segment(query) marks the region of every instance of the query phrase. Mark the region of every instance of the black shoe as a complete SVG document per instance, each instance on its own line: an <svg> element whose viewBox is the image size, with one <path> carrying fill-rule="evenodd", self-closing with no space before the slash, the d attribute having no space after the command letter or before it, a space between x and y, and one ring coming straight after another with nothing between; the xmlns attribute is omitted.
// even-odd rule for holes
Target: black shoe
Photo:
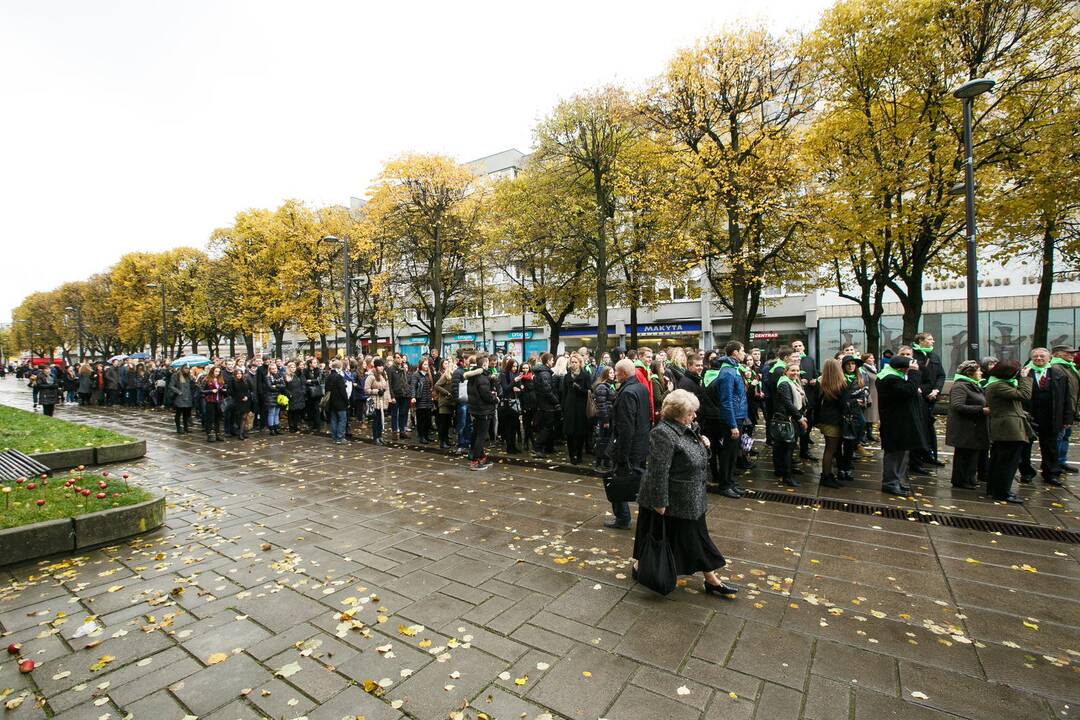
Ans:
<svg viewBox="0 0 1080 720"><path fill-rule="evenodd" d="M1064 483L1063 483L1056 477L1051 476L1049 477L1045 477L1042 481L1046 484L1057 487L1064 487Z"/></svg>
<svg viewBox="0 0 1080 720"><path fill-rule="evenodd" d="M933 471L921 466L909 466L908 473L913 474L933 477L934 475Z"/></svg>
<svg viewBox="0 0 1080 720"><path fill-rule="evenodd" d="M1072 474L1076 474L1080 472L1076 467L1071 466L1067 464L1063 464L1059 469L1065 473Z"/></svg>
<svg viewBox="0 0 1080 720"><path fill-rule="evenodd" d="M747 489L740 486L735 483L731 488L741 496L745 496L748 491Z"/></svg>
<svg viewBox="0 0 1080 720"><path fill-rule="evenodd" d="M831 488L839 488L844 487L832 473L823 473L820 477L819 482L821 486Z"/></svg>
<svg viewBox="0 0 1080 720"><path fill-rule="evenodd" d="M883 485L881 489L882 492L888 494L896 496L905 496L906 494L900 486L891 484L889 485Z"/></svg>
<svg viewBox="0 0 1080 720"><path fill-rule="evenodd" d="M790 477L782 477L781 480L784 486L798 488L796 487L800 487L799 483L794 479Z"/></svg>
<svg viewBox="0 0 1080 720"><path fill-rule="evenodd" d="M1027 474L1021 472L1018 482L1022 484L1032 484L1036 475L1035 473Z"/></svg>
<svg viewBox="0 0 1080 720"><path fill-rule="evenodd" d="M979 489L980 487L979 483L975 482L971 482L967 483L961 483L955 484L952 486L959 489L974 490Z"/></svg>
<svg viewBox="0 0 1080 720"><path fill-rule="evenodd" d="M618 529L622 530L631 528L629 523L623 524L617 520L613 520L604 521L604 527L611 529ZM635 580L636 578L636 572L635 574Z"/></svg>
<svg viewBox="0 0 1080 720"><path fill-rule="evenodd" d="M733 488L728 487L717 491L718 493L726 497L735 499L739 499L743 496Z"/></svg>
<svg viewBox="0 0 1080 720"><path fill-rule="evenodd" d="M703 582L705 594L716 594L725 599L736 599L738 592L736 588L722 583L719 585L713 585L706 580Z"/></svg>
<svg viewBox="0 0 1080 720"><path fill-rule="evenodd" d="M1011 504L1018 504L1022 505L1024 503L1023 499L1016 495L1012 493L1003 498L993 498L997 502L1003 502Z"/></svg>
<svg viewBox="0 0 1080 720"><path fill-rule="evenodd" d="M794 475L802 475L805 473L804 472L801 468L797 467L793 467L791 470L791 474Z"/></svg>
<svg viewBox="0 0 1080 720"><path fill-rule="evenodd" d="M912 489L910 485L905 484L901 483L899 486L902 492L906 494L906 495L911 493Z"/></svg>
<svg viewBox="0 0 1080 720"><path fill-rule="evenodd" d="M945 467L946 463L935 458L931 458L926 460L928 464L939 467Z"/></svg>
<svg viewBox="0 0 1080 720"><path fill-rule="evenodd" d="M804 453L800 453L799 458L806 460L817 460L817 458L808 452Z"/></svg>

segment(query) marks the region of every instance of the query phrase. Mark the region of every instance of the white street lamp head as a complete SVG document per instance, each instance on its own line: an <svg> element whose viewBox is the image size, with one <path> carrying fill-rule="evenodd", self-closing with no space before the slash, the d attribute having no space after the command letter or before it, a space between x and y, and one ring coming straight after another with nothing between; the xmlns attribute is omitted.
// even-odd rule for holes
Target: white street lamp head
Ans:
<svg viewBox="0 0 1080 720"><path fill-rule="evenodd" d="M342 241L335 236L329 235L321 238L322 241L327 242L335 243L339 243Z"/></svg>
<svg viewBox="0 0 1080 720"><path fill-rule="evenodd" d="M158 285L157 283L148 283L144 286L149 289L155 289L159 286Z"/></svg>
<svg viewBox="0 0 1080 720"><path fill-rule="evenodd" d="M957 88L952 92L953 96L959 99L964 99L971 98L989 91L995 86L996 81L989 78L977 78L968 81Z"/></svg>
<svg viewBox="0 0 1080 720"><path fill-rule="evenodd" d="M72 306L66 306L64 309L68 311L76 311L76 308Z"/></svg>

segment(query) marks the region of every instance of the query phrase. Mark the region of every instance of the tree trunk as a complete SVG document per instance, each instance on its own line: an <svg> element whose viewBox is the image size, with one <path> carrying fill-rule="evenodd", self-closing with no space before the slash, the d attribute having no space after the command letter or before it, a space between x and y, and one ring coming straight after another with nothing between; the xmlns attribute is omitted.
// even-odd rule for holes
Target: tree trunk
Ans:
<svg viewBox="0 0 1080 720"><path fill-rule="evenodd" d="M597 339L594 351L596 358L608 349L607 315L608 307L607 289L608 281L608 268L606 238L606 212L599 175L594 175L594 187L598 208L597 238L598 242L596 260Z"/></svg>
<svg viewBox="0 0 1080 720"><path fill-rule="evenodd" d="M637 330L638 320L638 304L636 298L631 300L629 312L630 327L628 349L638 347L638 334ZM601 355L604 350L601 350Z"/></svg>
<svg viewBox="0 0 1080 720"><path fill-rule="evenodd" d="M236 358L236 335L235 331L229 333L229 349L230 357Z"/></svg>
<svg viewBox="0 0 1080 720"><path fill-rule="evenodd" d="M283 350L282 346L285 329L284 325L272 326L271 328L275 338L275 357L279 360L283 358Z"/></svg>
<svg viewBox="0 0 1080 720"><path fill-rule="evenodd" d="M254 338L254 333L252 332L250 333L244 333L243 337L245 345L249 359L254 357L255 353Z"/></svg>
<svg viewBox="0 0 1080 720"><path fill-rule="evenodd" d="M193 332L191 336L191 354L198 354L199 342L197 335Z"/></svg>
<svg viewBox="0 0 1080 720"><path fill-rule="evenodd" d="M923 272L921 268L914 270L905 280L907 290L901 298L903 309L903 325L902 338L905 343L910 344L914 342L914 338L918 334L921 318L923 299L923 290L922 286Z"/></svg>
<svg viewBox="0 0 1080 720"><path fill-rule="evenodd" d="M748 290L746 286L733 278L732 291L732 302L731 340L736 340L748 345L749 341Z"/></svg>
<svg viewBox="0 0 1080 720"><path fill-rule="evenodd" d="M1050 305L1054 280L1054 234L1056 227L1054 220L1044 215L1044 234L1042 242L1042 248L1040 286L1037 302L1032 340L1032 347L1046 347L1048 342L1049 319Z"/></svg>
<svg viewBox="0 0 1080 720"><path fill-rule="evenodd" d="M321 355L320 359L322 362L326 362L328 357L328 346L326 337L326 333L320 333L320 347Z"/></svg>

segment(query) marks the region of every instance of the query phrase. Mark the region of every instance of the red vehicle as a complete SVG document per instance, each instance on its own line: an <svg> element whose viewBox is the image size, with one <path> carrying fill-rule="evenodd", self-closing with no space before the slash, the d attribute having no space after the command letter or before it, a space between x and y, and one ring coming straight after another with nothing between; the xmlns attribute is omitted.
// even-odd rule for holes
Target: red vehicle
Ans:
<svg viewBox="0 0 1080 720"><path fill-rule="evenodd" d="M51 363L56 365L62 369L66 369L67 363L63 358L43 358L35 357L30 360L30 365L35 368L39 368Z"/></svg>

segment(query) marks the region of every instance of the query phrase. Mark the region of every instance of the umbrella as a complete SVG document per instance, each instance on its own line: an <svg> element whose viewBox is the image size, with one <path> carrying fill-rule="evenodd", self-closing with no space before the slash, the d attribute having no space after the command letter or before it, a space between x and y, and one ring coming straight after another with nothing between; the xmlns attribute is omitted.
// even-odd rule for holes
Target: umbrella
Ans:
<svg viewBox="0 0 1080 720"><path fill-rule="evenodd" d="M109 363L116 361L122 361L126 360L130 357L125 354L121 354L110 357L108 360Z"/></svg>
<svg viewBox="0 0 1080 720"><path fill-rule="evenodd" d="M170 367L177 368L186 366L187 367L200 367L212 364L211 360L205 356L196 354L197 355L192 355L184 356L173 361L170 365Z"/></svg>
<svg viewBox="0 0 1080 720"><path fill-rule="evenodd" d="M128 355L129 359L138 359L143 360L148 359L151 357L149 353L142 352L139 352Z"/></svg>

